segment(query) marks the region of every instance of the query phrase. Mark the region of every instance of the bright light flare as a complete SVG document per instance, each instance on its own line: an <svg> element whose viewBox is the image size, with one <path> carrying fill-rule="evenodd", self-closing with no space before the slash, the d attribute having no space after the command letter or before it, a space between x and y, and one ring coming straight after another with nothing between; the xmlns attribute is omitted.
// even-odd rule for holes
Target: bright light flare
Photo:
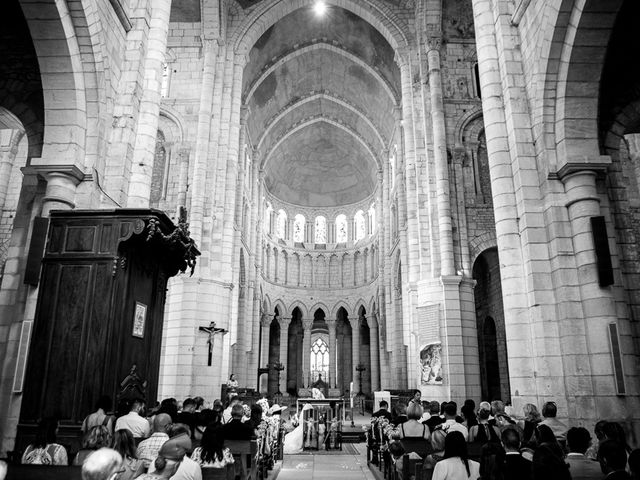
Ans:
<svg viewBox="0 0 640 480"><path fill-rule="evenodd" d="M313 8L316 15L319 16L324 16L327 10L327 5L321 0L320 0L315 3Z"/></svg>

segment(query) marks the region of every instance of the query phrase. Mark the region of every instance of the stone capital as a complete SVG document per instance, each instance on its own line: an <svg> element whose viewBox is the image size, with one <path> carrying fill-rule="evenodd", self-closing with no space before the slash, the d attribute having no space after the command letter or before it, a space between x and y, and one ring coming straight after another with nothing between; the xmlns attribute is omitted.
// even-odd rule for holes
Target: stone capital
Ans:
<svg viewBox="0 0 640 480"><path fill-rule="evenodd" d="M434 50L440 51L442 44L442 35L435 34L427 37L424 41L424 47L427 52Z"/></svg>
<svg viewBox="0 0 640 480"><path fill-rule="evenodd" d="M596 155L594 156L589 156L570 158L562 164L562 166L554 172L550 172L548 176L549 179L557 179L565 183L567 178L571 175L581 172L594 172L599 176L604 176L612 162L610 155Z"/></svg>
<svg viewBox="0 0 640 480"><path fill-rule="evenodd" d="M303 318L302 321L304 331L310 331L313 323L313 319L309 319Z"/></svg>

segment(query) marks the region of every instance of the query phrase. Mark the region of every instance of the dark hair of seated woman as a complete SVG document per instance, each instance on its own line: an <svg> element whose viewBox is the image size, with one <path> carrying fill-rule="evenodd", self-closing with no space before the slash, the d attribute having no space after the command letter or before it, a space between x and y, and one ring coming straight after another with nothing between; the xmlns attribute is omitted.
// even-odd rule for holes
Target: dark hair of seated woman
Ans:
<svg viewBox="0 0 640 480"><path fill-rule="evenodd" d="M224 456L223 452L224 448L224 438L220 428L209 427L204 430L201 442L201 460L205 463L213 463L217 461L222 461Z"/></svg>
<svg viewBox="0 0 640 480"><path fill-rule="evenodd" d="M467 444L462 433L458 431L450 431L445 438L445 446L444 459L458 457L461 459L466 468L467 476L471 476L468 458Z"/></svg>

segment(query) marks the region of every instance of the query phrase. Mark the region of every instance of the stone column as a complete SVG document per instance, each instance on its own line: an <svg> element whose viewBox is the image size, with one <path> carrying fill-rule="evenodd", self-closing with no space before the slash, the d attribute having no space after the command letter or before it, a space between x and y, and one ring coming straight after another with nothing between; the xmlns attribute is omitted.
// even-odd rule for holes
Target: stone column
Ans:
<svg viewBox="0 0 640 480"><path fill-rule="evenodd" d="M429 71L429 86L431 102L431 120L433 131L433 147L435 166L439 232L440 270L440 275L455 275L454 262L452 228L449 186L446 137L441 68L440 51L441 37L431 37L426 45Z"/></svg>
<svg viewBox="0 0 640 480"><path fill-rule="evenodd" d="M616 309L613 289L600 287L596 256L591 223L591 217L600 216L600 200L596 187L597 167L596 162L600 159L593 159L593 170L586 170L589 165L581 165L573 167L569 164L558 172L559 176L564 184L567 198L567 206L571 228L576 268L579 276L580 294L582 302L582 312L583 324L574 321L571 330L566 327L563 342L562 356L574 367L565 366L565 376L575 378L577 383L567 387L567 397L580 399L584 406L568 403L570 417L585 418L591 415L593 419L604 415L603 411L598 412L599 403L593 395L606 395L615 390L608 327L610 323L620 324ZM602 157L602 165L598 170L602 173L609 162L607 157ZM626 353L621 346L621 356ZM592 411L585 414L587 408Z"/></svg>
<svg viewBox="0 0 640 480"><path fill-rule="evenodd" d="M303 386L306 388L310 388L311 381L310 380L310 360L311 338L311 330L313 319L302 319L303 327L304 330L302 359L303 369Z"/></svg>
<svg viewBox="0 0 640 480"><path fill-rule="evenodd" d="M42 206L42 216L48 216L51 210L66 210L75 208L75 195L77 186L83 178L83 174L76 166L44 166L35 168L46 179L47 184Z"/></svg>
<svg viewBox="0 0 640 480"><path fill-rule="evenodd" d="M9 183L11 176L11 172L13 167L19 144L25 133L23 130L7 130L9 129L0 131L0 209L4 208Z"/></svg>
<svg viewBox="0 0 640 480"><path fill-rule="evenodd" d="M402 90L402 128L404 140L403 156L404 178L404 190L406 202L406 223L407 231L402 233L408 241L403 241L402 249L404 254L403 265L407 270L408 283L417 281L420 276L421 261L420 260L421 242L418 224L418 212L416 154L416 150L414 130L413 99L413 74L411 66L411 52L407 51L402 54L397 55L400 67ZM399 207L398 215L402 214Z"/></svg>
<svg viewBox="0 0 640 480"><path fill-rule="evenodd" d="M260 368L264 368L269 362L269 341L270 325L272 320L271 316L267 314L263 314L260 320L261 336L260 359Z"/></svg>
<svg viewBox="0 0 640 480"><path fill-rule="evenodd" d="M358 373L356 370L356 368L360 362L360 319L357 315L355 319L350 319L350 323L352 328L352 379L354 386L355 391L358 392L360 387L359 382Z"/></svg>
<svg viewBox="0 0 640 480"><path fill-rule="evenodd" d="M379 356L380 352L379 345L379 331L376 313L367 317L372 320L369 322L370 334L370 365L371 387L373 392L380 390L380 371Z"/></svg>
<svg viewBox="0 0 640 480"><path fill-rule="evenodd" d="M189 214L191 236L200 246L202 234L206 183L210 138L216 60L218 52L218 42L210 39L203 39L203 72L198 115L198 124L196 132L196 140L193 177L191 197L191 208Z"/></svg>
<svg viewBox="0 0 640 480"><path fill-rule="evenodd" d="M325 319L328 326L329 334L329 354L330 358L329 363L329 373L327 381L329 388L336 388L336 360L337 356L336 335L336 319Z"/></svg>
<svg viewBox="0 0 640 480"><path fill-rule="evenodd" d="M285 368L280 373L280 391L286 394L288 369L288 331L291 320L291 317L279 317L278 319L280 326L280 353L279 360Z"/></svg>
<svg viewBox="0 0 640 480"><path fill-rule="evenodd" d="M139 107L139 113L131 171L127 207L149 207L149 201L159 117L162 79L162 66L165 59L169 22L171 0L154 0L152 3L147 54L144 65L145 72L144 81L144 88Z"/></svg>

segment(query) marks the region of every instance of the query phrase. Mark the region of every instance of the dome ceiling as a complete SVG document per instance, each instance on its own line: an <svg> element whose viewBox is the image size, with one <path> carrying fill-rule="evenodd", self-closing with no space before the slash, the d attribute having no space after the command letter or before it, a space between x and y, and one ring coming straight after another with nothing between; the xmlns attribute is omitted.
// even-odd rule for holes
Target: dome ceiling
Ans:
<svg viewBox="0 0 640 480"><path fill-rule="evenodd" d="M320 207L328 207L352 204L365 199L374 192L376 183L376 169L368 149L353 135L345 130L342 126L328 123L321 118L308 125L303 126L289 135L276 147L271 155L265 175L266 188L276 197L286 202L298 205Z"/></svg>
<svg viewBox="0 0 640 480"><path fill-rule="evenodd" d="M312 8L304 7L284 17L265 32L250 51L243 78L243 100L250 112L247 122L248 135L264 164L267 190L276 197L289 203L310 207L326 207L350 204L364 199L374 193L382 150L387 148L394 129L393 109L399 102L399 70L394 61L394 51L380 33L359 17L339 7L328 7L324 17L317 16Z"/></svg>

